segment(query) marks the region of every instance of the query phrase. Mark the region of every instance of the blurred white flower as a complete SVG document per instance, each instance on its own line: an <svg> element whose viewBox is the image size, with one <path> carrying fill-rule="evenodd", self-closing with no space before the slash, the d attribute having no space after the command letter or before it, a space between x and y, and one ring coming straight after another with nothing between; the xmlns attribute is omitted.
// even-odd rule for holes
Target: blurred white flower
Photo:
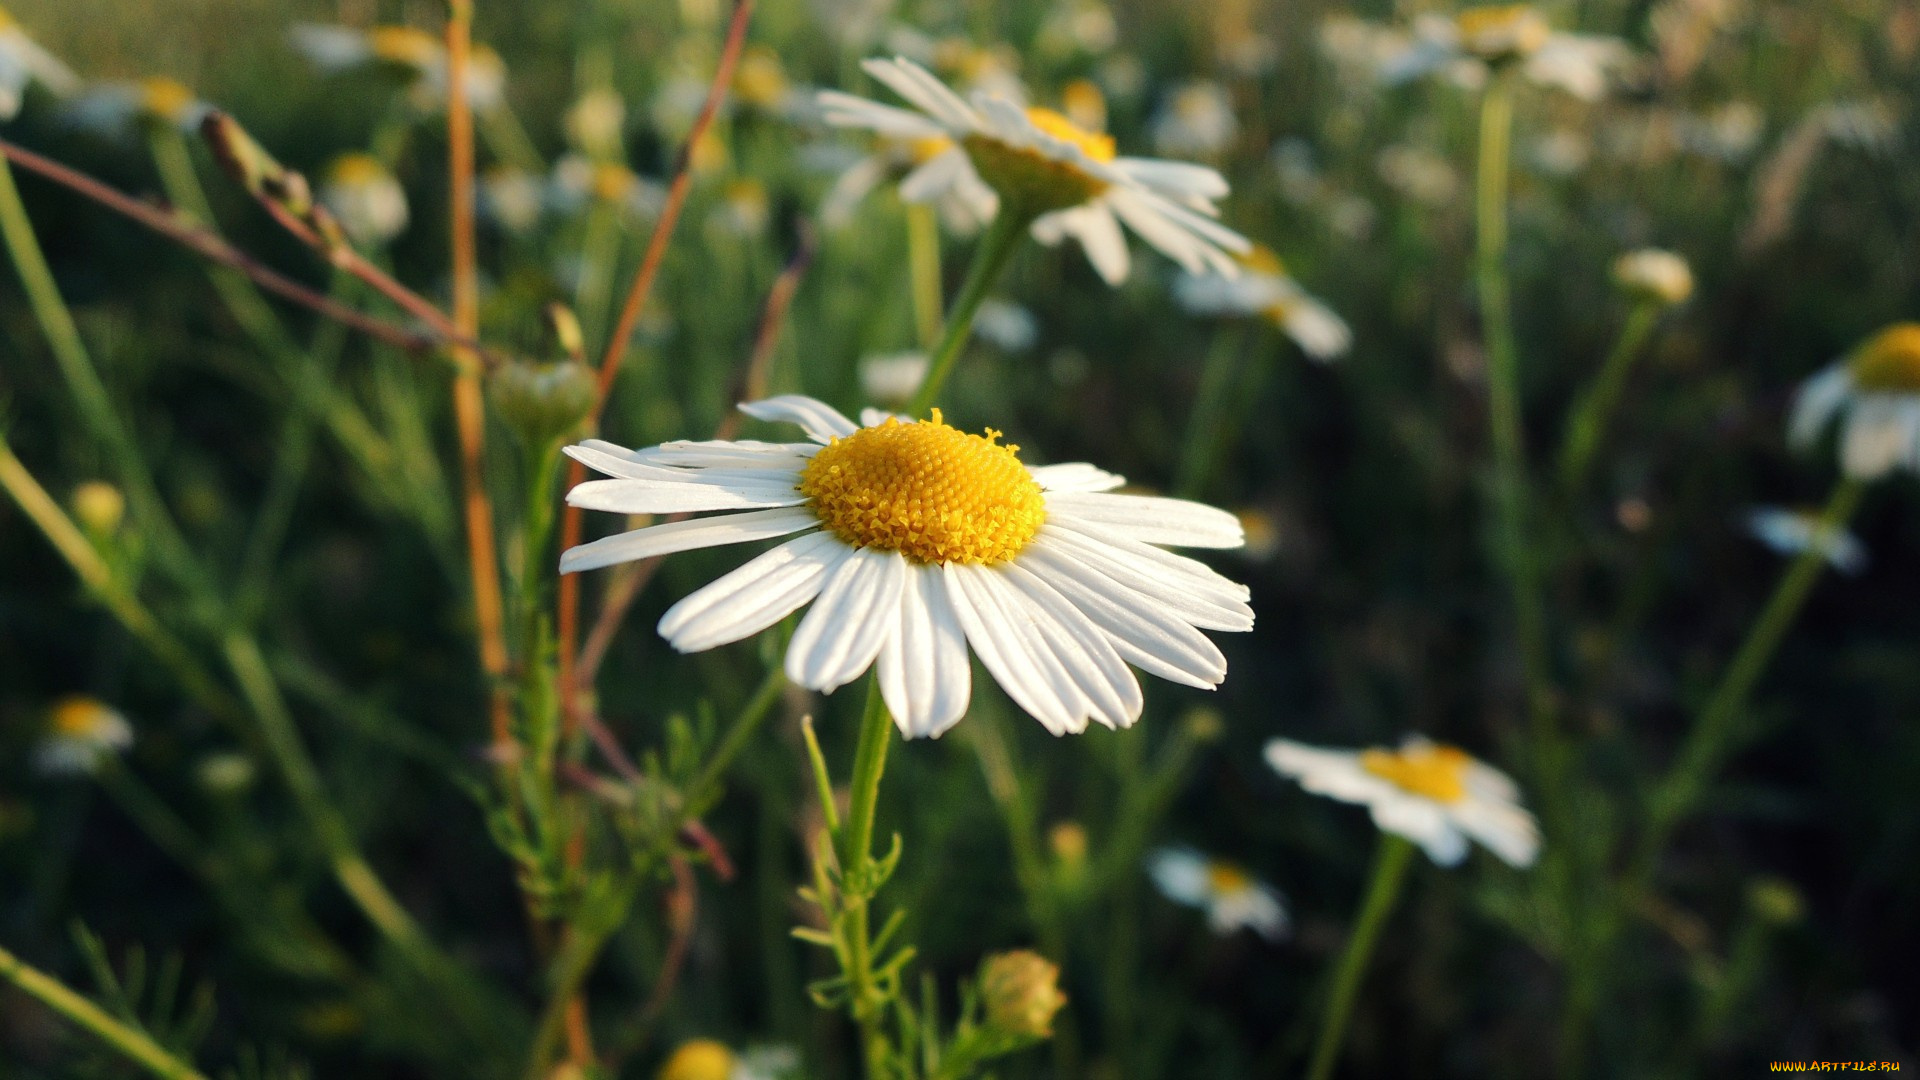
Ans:
<svg viewBox="0 0 1920 1080"><path fill-rule="evenodd" d="M430 32L403 25L380 25L365 29L326 24L302 23L290 28L289 39L294 49L324 73L337 73L377 65L399 70L413 80L412 104L423 113L443 107L450 75L445 44ZM500 56L485 45L475 44L470 53L464 89L469 106L478 110L494 108L504 101L506 71Z"/></svg>
<svg viewBox="0 0 1920 1080"><path fill-rule="evenodd" d="M765 235L771 220L771 205L769 195L764 185L752 178L741 178L728 182L723 188L719 202L711 210L707 222L709 228L745 239L756 239Z"/></svg>
<svg viewBox="0 0 1920 1080"><path fill-rule="evenodd" d="M1807 381L1800 390L1789 423L1789 440L1796 446L1807 447L1838 419L1842 470L1851 479L1874 480L1899 467L1920 474L1920 323L1900 323L1883 330L1854 351Z"/></svg>
<svg viewBox="0 0 1920 1080"><path fill-rule="evenodd" d="M4 9L0 7L0 121L11 120L19 111L26 87L34 82L58 96L69 96L81 90L82 81L63 63L29 37L25 31Z"/></svg>
<svg viewBox="0 0 1920 1080"><path fill-rule="evenodd" d="M601 87L584 92L566 111L563 124L569 142L584 155L595 160L621 160L624 156L624 129L626 117L626 104L620 93L609 87Z"/></svg>
<svg viewBox="0 0 1920 1080"><path fill-rule="evenodd" d="M1320 749L1281 738L1266 745L1266 759L1275 770L1298 781L1305 790L1346 802L1368 806L1377 827L1418 843L1435 863L1449 867L1463 861L1471 837L1514 867L1530 866L1537 858L1540 840L1536 822L1518 802L1518 789L1509 776L1458 749L1413 736L1395 750L1372 748L1359 751Z"/></svg>
<svg viewBox="0 0 1920 1080"><path fill-rule="evenodd" d="M478 191L478 210L483 219L498 225L505 231L518 235L528 233L536 227L544 210L545 194L543 181L535 175L511 166L495 165L481 174Z"/></svg>
<svg viewBox="0 0 1920 1080"><path fill-rule="evenodd" d="M829 229L841 229L852 223L856 208L884 182L898 179L900 196L904 201L934 205L950 232L970 236L992 220L998 210L999 198L975 173L962 154L954 153L957 145L948 137L896 138L881 135L871 153L858 158L841 172L823 199L820 210L821 222Z"/></svg>
<svg viewBox="0 0 1920 1080"><path fill-rule="evenodd" d="M1441 73L1460 86L1484 84L1491 64L1518 63L1524 78L1540 86L1559 89L1582 101L1594 102L1602 99L1615 80L1634 66L1637 58L1629 45L1619 38L1554 32L1541 13L1527 5L1469 7L1452 18L1426 14L1415 20L1413 40L1382 63L1379 76L1390 86Z"/></svg>
<svg viewBox="0 0 1920 1080"><path fill-rule="evenodd" d="M1022 353L1033 347L1038 335L1038 324L1033 314L1026 308L1002 298L988 298L982 302L976 313L973 329L974 336L1008 353Z"/></svg>
<svg viewBox="0 0 1920 1080"><path fill-rule="evenodd" d="M640 176L621 163L609 161L596 162L579 155L567 154L556 161L548 186L548 205L561 214L574 214L595 203L614 206L635 221L652 221L664 206L667 192L664 185Z"/></svg>
<svg viewBox="0 0 1920 1080"><path fill-rule="evenodd" d="M1539 135L1532 143L1530 158L1537 169L1544 174L1562 178L1572 176L1584 169L1591 159L1593 151L1592 141L1584 131L1568 127L1555 127Z"/></svg>
<svg viewBox="0 0 1920 1080"><path fill-rule="evenodd" d="M1695 286L1690 267L1685 258L1671 251L1653 248L1645 248L1625 253L1616 259L1612 268L1613 279L1619 287L1633 297L1667 306L1679 305L1690 297Z"/></svg>
<svg viewBox="0 0 1920 1080"><path fill-rule="evenodd" d="M1217 157L1230 149L1239 129L1227 89L1215 81L1189 82L1175 89L1165 101L1151 123L1151 138L1156 151L1163 154L1207 158Z"/></svg>
<svg viewBox="0 0 1920 1080"><path fill-rule="evenodd" d="M1721 105L1703 114L1686 114L1679 117L1677 135L1681 145L1690 152L1712 159L1728 162L1740 162L1752 153L1764 133L1766 117L1758 105L1747 101L1733 101Z"/></svg>
<svg viewBox="0 0 1920 1080"><path fill-rule="evenodd" d="M1259 245L1241 259L1242 272L1232 278L1210 273L1180 275L1175 284L1175 298L1190 313L1220 316L1257 316L1267 319L1287 333L1310 358L1323 362L1335 359L1349 351L1352 339L1350 328L1338 315L1299 286L1288 274L1276 254Z"/></svg>
<svg viewBox="0 0 1920 1080"><path fill-rule="evenodd" d="M903 405L912 399L923 382L929 366L929 358L924 352L911 351L870 356L860 360L858 371L861 388L867 399L883 405L894 406Z"/></svg>
<svg viewBox="0 0 1920 1080"><path fill-rule="evenodd" d="M1172 901L1206 911L1210 927L1216 934L1229 935L1248 928L1270 941L1283 939L1289 931L1289 921L1282 894L1236 865L1204 856L1190 847L1159 848L1148 856L1148 872L1161 892Z"/></svg>
<svg viewBox="0 0 1920 1080"><path fill-rule="evenodd" d="M1189 271L1212 267L1227 275L1236 272L1230 254L1247 250L1246 239L1216 223L1214 201L1227 193L1226 181L1212 169L1180 162L1118 157L1111 137L1081 129L1061 113L1039 108L1023 109L1008 97L977 91L965 101L920 66L901 58L865 61L866 70L922 111L912 112L830 90L819 95L827 121L835 126L865 128L900 139L949 138L956 144L920 168L970 169L1008 202L1035 216L1031 234L1043 243L1056 244L1070 236L1078 240L1101 277L1115 285L1127 278L1131 263L1121 221Z"/></svg>
<svg viewBox="0 0 1920 1080"><path fill-rule="evenodd" d="M124 135L142 122L170 125L184 132L195 132L211 107L178 81L162 76L131 82L109 82L94 84L77 94L65 108L65 114L76 126L105 135Z"/></svg>
<svg viewBox="0 0 1920 1080"><path fill-rule="evenodd" d="M1407 144L1394 144L1382 149L1375 158L1376 169L1382 181L1401 195L1423 205L1439 207L1452 203L1459 195L1462 185L1458 172L1445 158L1432 150Z"/></svg>
<svg viewBox="0 0 1920 1080"><path fill-rule="evenodd" d="M1035 42L1042 50L1062 55L1081 54L1097 56L1105 54L1117 44L1119 37L1118 26L1110 9L1100 0L1057 0L1042 23Z"/></svg>
<svg viewBox="0 0 1920 1080"><path fill-rule="evenodd" d="M1756 507L1746 517L1747 531L1778 554L1796 556L1811 550L1818 550L1833 568L1848 575L1857 575L1865 570L1868 560L1864 546L1854 534L1844 528L1836 530L1824 527L1820 512L1776 507Z"/></svg>
<svg viewBox="0 0 1920 1080"><path fill-rule="evenodd" d="M92 775L106 759L124 752L134 741L133 728L120 712L91 697L75 695L60 699L50 710L46 730L35 751L35 767L46 775Z"/></svg>
<svg viewBox="0 0 1920 1080"><path fill-rule="evenodd" d="M408 203L402 185L377 158L365 153L349 153L338 156L327 166L319 193L320 201L337 220L349 239L360 245L382 246L403 232L409 221Z"/></svg>

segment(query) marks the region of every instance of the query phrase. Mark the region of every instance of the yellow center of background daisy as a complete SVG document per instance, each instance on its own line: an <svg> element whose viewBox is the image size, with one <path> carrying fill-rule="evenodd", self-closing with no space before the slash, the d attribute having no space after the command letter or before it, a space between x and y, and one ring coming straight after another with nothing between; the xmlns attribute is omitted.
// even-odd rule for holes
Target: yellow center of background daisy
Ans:
<svg viewBox="0 0 1920 1080"><path fill-rule="evenodd" d="M1545 45L1551 33L1550 26L1541 14L1528 5L1518 4L1473 8L1459 13L1455 20L1462 44L1469 52L1488 60L1529 55Z"/></svg>
<svg viewBox="0 0 1920 1080"><path fill-rule="evenodd" d="M1377 749L1364 750L1359 757L1362 768L1408 792L1444 803L1454 803L1465 797L1465 772L1473 758L1457 748L1441 745L1419 745L1396 752Z"/></svg>
<svg viewBox="0 0 1920 1080"><path fill-rule="evenodd" d="M1920 393L1920 323L1901 323L1883 330L1858 350L1851 362L1851 370L1855 383L1862 391L1889 393Z"/></svg>
<svg viewBox="0 0 1920 1080"><path fill-rule="evenodd" d="M1017 458L1017 446L997 445L998 432L988 428L986 436L968 434L945 424L937 408L929 421L901 423L896 417L836 440L819 451L801 472L798 490L812 499L812 507L826 528L851 545L897 551L921 563L999 563L1013 558L1034 536L1045 519L1045 501L1040 487Z"/></svg>
<svg viewBox="0 0 1920 1080"><path fill-rule="evenodd" d="M1251 879L1249 875L1237 867L1227 863L1211 862L1207 868L1207 878L1210 889L1217 895L1226 895L1243 891L1251 887Z"/></svg>
<svg viewBox="0 0 1920 1080"><path fill-rule="evenodd" d="M1004 199L1036 215L1083 204L1105 191L1109 183L1087 173L1073 163L1057 160L1033 148L1015 147L983 135L971 135L962 143L981 178ZM1034 127L1049 136L1077 147L1092 161L1107 162L1115 159L1115 145L1112 137L1083 129L1063 114L1045 108L1029 108L1025 114Z"/></svg>
<svg viewBox="0 0 1920 1080"><path fill-rule="evenodd" d="M368 46L373 55L383 61L425 69L437 60L440 47L438 39L419 29L403 26L384 26L373 29L368 36Z"/></svg>
<svg viewBox="0 0 1920 1080"><path fill-rule="evenodd" d="M193 93L186 86L170 78L156 77L145 80L141 85L142 107L149 115L166 120L174 120L183 115L194 101Z"/></svg>
<svg viewBox="0 0 1920 1080"><path fill-rule="evenodd" d="M329 167L328 176L330 181L348 187L364 186L380 181L386 174L386 169L378 160L370 155L361 153L350 153L339 156Z"/></svg>
<svg viewBox="0 0 1920 1080"><path fill-rule="evenodd" d="M85 738L93 736L104 724L110 714L104 706L90 698L76 696L63 699L53 707L51 718L51 726L54 732L63 736L75 738Z"/></svg>

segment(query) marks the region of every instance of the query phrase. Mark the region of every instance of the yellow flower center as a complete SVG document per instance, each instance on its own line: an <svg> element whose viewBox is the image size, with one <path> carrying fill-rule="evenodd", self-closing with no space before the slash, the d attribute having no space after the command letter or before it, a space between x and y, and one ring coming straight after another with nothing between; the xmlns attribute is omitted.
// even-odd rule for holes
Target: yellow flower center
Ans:
<svg viewBox="0 0 1920 1080"><path fill-rule="evenodd" d="M1017 446L996 444L1000 433L988 428L985 436L967 434L944 423L937 408L929 421L902 423L896 418L836 440L819 451L802 471L797 489L812 500L812 508L826 527L852 546L897 551L920 563L999 563L1013 558L1035 535L1045 519L1045 499L1039 486L1017 458Z"/></svg>
<svg viewBox="0 0 1920 1080"><path fill-rule="evenodd" d="M1076 164L1058 160L1034 148L1016 147L982 135L970 135L962 144L983 180L1009 202L1035 215L1081 205L1105 191L1109 183L1087 173ZM1075 146L1096 162L1108 162L1115 158L1114 142L1110 136L1085 130L1057 111L1031 107L1025 114L1039 131Z"/></svg>
<svg viewBox="0 0 1920 1080"><path fill-rule="evenodd" d="M54 706L51 714L50 725L55 734L69 738L86 739L94 737L110 724L113 714L111 710L96 700L85 696L72 696L63 699Z"/></svg>
<svg viewBox="0 0 1920 1080"><path fill-rule="evenodd" d="M1076 126L1084 131L1099 131L1105 128L1107 120L1107 107L1104 95L1098 86L1092 80L1083 78L1068 83L1062 90L1062 113Z"/></svg>
<svg viewBox="0 0 1920 1080"><path fill-rule="evenodd" d="M595 165L591 186L594 196L602 201L617 202L625 198L632 187L635 177L631 170L617 163L603 162Z"/></svg>
<svg viewBox="0 0 1920 1080"><path fill-rule="evenodd" d="M1465 774L1473 759L1463 751L1450 746L1431 744L1420 744L1397 751L1369 749L1362 752L1360 762L1363 769L1411 793L1444 803L1458 802L1466 795Z"/></svg>
<svg viewBox="0 0 1920 1080"><path fill-rule="evenodd" d="M427 68L438 60L442 46L438 39L426 32L413 27L388 25L377 27L368 32L367 41L371 53L379 60L421 69Z"/></svg>
<svg viewBox="0 0 1920 1080"><path fill-rule="evenodd" d="M1901 323L1887 328L1873 337L1855 353L1850 365L1854 380L1859 389L1866 392L1920 394L1920 323Z"/></svg>
<svg viewBox="0 0 1920 1080"><path fill-rule="evenodd" d="M662 1066L658 1074L658 1080L726 1080L731 1075L734 1060L732 1052L723 1044L713 1040L699 1039L683 1043Z"/></svg>
<svg viewBox="0 0 1920 1080"><path fill-rule="evenodd" d="M1235 865L1219 862L1210 862L1207 867L1207 876L1209 887L1217 895L1227 895L1245 891L1252 886L1252 877Z"/></svg>
<svg viewBox="0 0 1920 1080"><path fill-rule="evenodd" d="M1276 276L1284 276L1286 272L1283 262L1273 250L1264 245L1256 245L1244 254L1237 257L1241 265L1248 270L1255 273Z"/></svg>
<svg viewBox="0 0 1920 1080"><path fill-rule="evenodd" d="M348 187L360 187L379 182L388 175L385 167L373 156L361 153L348 153L336 158L329 168L328 175L331 182Z"/></svg>
<svg viewBox="0 0 1920 1080"><path fill-rule="evenodd" d="M173 121L183 116L195 100L192 91L178 81L163 77L145 79L141 84L142 109L150 115L163 120Z"/></svg>
<svg viewBox="0 0 1920 1080"><path fill-rule="evenodd" d="M927 136L911 140L905 143L906 153L912 164L917 166L931 160L954 146L953 140L944 136Z"/></svg>
<svg viewBox="0 0 1920 1080"><path fill-rule="evenodd" d="M1479 7L1460 12L1455 21L1463 47L1475 55L1490 61L1532 54L1547 43L1551 30L1546 18L1528 4Z"/></svg>
<svg viewBox="0 0 1920 1080"><path fill-rule="evenodd" d="M788 82L777 53L764 46L753 46L741 57L733 82L734 92L741 101L751 106L768 109L778 106L787 94Z"/></svg>

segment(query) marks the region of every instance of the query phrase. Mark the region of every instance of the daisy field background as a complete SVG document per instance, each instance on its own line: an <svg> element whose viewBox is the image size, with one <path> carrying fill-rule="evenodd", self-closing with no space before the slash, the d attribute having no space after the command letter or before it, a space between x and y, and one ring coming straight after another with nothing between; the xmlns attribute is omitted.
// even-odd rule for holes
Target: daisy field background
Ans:
<svg viewBox="0 0 1920 1080"><path fill-rule="evenodd" d="M1119 148L1220 170L1220 222L1258 246L1236 287L1193 275L1134 233L1123 276L1079 241L1021 243L936 405L962 431L999 430L1029 466L1092 462L1140 494L1194 499L1238 515L1245 547L1184 551L1250 593L1251 631L1209 634L1228 670L1215 692L1142 677L1138 725L1054 736L976 665L966 716L939 738L894 745L879 803L879 850L898 831L904 853L879 904L905 911L914 1002L924 973L950 992L991 951L1034 948L1058 963L1066 1001L1047 1045L995 1063L1000 1077L1270 1077L1300 1075L1381 839L1366 811L1309 794L1266 763L1272 739L1351 751L1425 736L1500 767L1544 823L1536 866L1475 850L1450 869L1418 856L1367 968L1338 1075L1464 1077L1743 1075L1782 1058L1916 1062L1920 891L1920 485L1906 466L1864 488L1840 572L1821 577L1737 716L1739 737L1661 850L1648 889L1625 891L1661 779L1792 558L1811 534L1762 508L1819 509L1841 472L1831 437L1798 447L1787 431L1798 388L1889 325L1920 318L1920 5L1909 0L1567 0L1537 5L1555 31L1608 37L1594 96L1517 71L1508 248L1534 552L1568 768L1548 791L1530 758L1524 664L1497 552L1485 341L1475 287L1475 151L1486 64L1427 62L1446 3L760 0L728 101L693 157L688 204L596 436L628 449L716 435L793 443L803 435L735 413L746 398L804 393L850 417L912 397L867 364L933 348L911 269L936 231L935 278L953 298L982 239L980 191L963 187L922 215L900 199L900 179L936 152L828 124L819 90L910 108L861 62L905 56L961 92L1018 93ZM123 450L99 440L11 266L0 270L0 434L105 561L251 707L245 647L255 640L352 845L467 980L458 995L367 926L299 792L85 588L15 500L0 502L0 947L108 1004L220 1077L518 1077L545 1004L522 869L488 799L487 685L476 666L448 371L281 307L295 354L265 349L227 309L192 253L16 168L23 204L108 395L219 600L167 578L165 540L85 483L122 480ZM642 773L682 786L736 713L766 710L674 869L653 868L585 985L606 1076L860 1076L851 1027L808 995L833 965L789 931L817 917L800 898L822 822L801 717L844 783L866 687L821 696L778 679L797 617L747 641L681 655L654 628L672 607L773 543L668 556L606 645L595 705ZM598 355L718 60L730 10L721 0L478 0L474 33L504 71L497 112L477 90L482 336L519 357L558 359L543 307L570 304ZM446 130L426 69L380 59L329 71L295 48L294 25L441 27L446 7L423 0L8 0L3 15L90 86L170 76L319 186L341 154L373 153L397 187L357 191L371 257L437 303L449 295ZM34 81L0 137L157 202L176 145L234 243L320 291L341 286L218 169L196 134L137 110L79 109ZM0 1079L138 1075L22 994L0 983ZM1579 483L1563 483L1561 446L1624 327L1645 331ZM1678 252L1692 276L1679 304L1616 282L1615 260L1644 247ZM529 469L494 403L485 466L498 512L517 522ZM118 725L50 771L46 741L87 714ZM740 377L781 283L794 285L758 387ZM1243 921L1199 907L1219 893L1242 897ZM621 531L619 516L592 513L586 540ZM621 570L582 575L591 599Z"/></svg>

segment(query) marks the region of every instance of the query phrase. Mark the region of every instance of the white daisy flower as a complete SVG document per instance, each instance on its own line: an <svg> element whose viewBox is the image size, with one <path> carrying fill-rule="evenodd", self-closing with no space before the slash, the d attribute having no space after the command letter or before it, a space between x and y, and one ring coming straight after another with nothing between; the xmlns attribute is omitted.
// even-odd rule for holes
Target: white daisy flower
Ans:
<svg viewBox="0 0 1920 1080"><path fill-rule="evenodd" d="M1801 388L1789 422L1789 441L1802 448L1814 442L1838 417L1843 472L1853 479L1874 480L1899 467L1920 474L1920 323L1901 323L1885 329L1851 353L1807 381Z"/></svg>
<svg viewBox="0 0 1920 1080"><path fill-rule="evenodd" d="M1311 792L1369 807L1376 826L1421 845L1436 864L1451 866L1463 861L1471 837L1512 866L1531 866L1539 852L1539 833L1533 817L1518 803L1518 788L1507 775L1456 748L1409 736L1397 751L1380 748L1351 751L1320 749L1280 738L1269 742L1264 753L1270 765Z"/></svg>
<svg viewBox="0 0 1920 1080"><path fill-rule="evenodd" d="M186 132L196 132L211 107L180 82L167 77L153 77L139 81L98 83L81 92L66 108L66 115L78 126L105 135L122 135L139 123L167 124Z"/></svg>
<svg viewBox="0 0 1920 1080"><path fill-rule="evenodd" d="M1324 362L1339 358L1351 348L1351 329L1335 312L1303 290L1288 274L1275 253L1260 245L1241 259L1242 272L1233 279L1216 274L1183 274L1175 285L1175 298L1189 313L1224 316L1258 316L1269 320L1293 338L1310 358Z"/></svg>
<svg viewBox="0 0 1920 1080"><path fill-rule="evenodd" d="M1112 137L1083 129L1053 109L1023 108L1008 96L977 90L966 101L910 59L866 60L863 68L921 111L912 112L830 90L818 96L827 122L836 126L862 128L900 139L949 139L955 144L923 164L902 185L902 197L920 201L932 196L923 187L945 187L928 178L972 173L1022 213L1034 215L1032 236L1051 246L1070 236L1079 241L1097 272L1111 284L1126 279L1131 264L1121 222L1190 272L1212 267L1226 275L1236 272L1230 254L1247 251L1247 240L1218 223L1214 202L1229 191L1225 180L1213 169L1181 162L1117 156Z"/></svg>
<svg viewBox="0 0 1920 1080"><path fill-rule="evenodd" d="M976 233L996 216L1000 198L975 174L963 155L949 153L957 148L952 139L940 135L917 138L878 138L872 152L858 158L841 172L822 201L820 213L823 224L835 230L851 224L856 208L885 181L899 180L902 200L933 205L950 231L963 236Z"/></svg>
<svg viewBox="0 0 1920 1080"><path fill-rule="evenodd" d="M398 180L376 157L362 153L348 153L336 157L326 168L319 194L320 201L337 220L349 238L357 244L374 246L385 245L404 231L410 219L405 192Z"/></svg>
<svg viewBox="0 0 1920 1080"><path fill-rule="evenodd" d="M859 365L859 379L862 391L868 399L886 404L902 405L910 401L923 383L930 361L926 353L919 350L870 356L862 359Z"/></svg>
<svg viewBox="0 0 1920 1080"><path fill-rule="evenodd" d="M1453 16L1423 15L1414 22L1414 40L1385 60L1379 72L1385 82L1396 85L1439 72L1459 84L1469 86L1483 84L1492 64L1518 63L1525 78L1538 85L1563 91L1580 100L1594 103L1602 98L1619 75L1635 63L1635 54L1625 41L1613 37L1553 32L1544 15L1527 4L1472 7Z"/></svg>
<svg viewBox="0 0 1920 1080"><path fill-rule="evenodd" d="M1022 353L1032 348L1038 337L1038 324L1036 318L1027 308L1008 300L990 297L982 302L975 316L973 331L975 337L1009 353Z"/></svg>
<svg viewBox="0 0 1920 1080"><path fill-rule="evenodd" d="M481 217L516 235L523 235L532 231L538 224L545 207L546 195L542 179L526 171L509 165L495 165L484 171L479 180L477 204Z"/></svg>
<svg viewBox="0 0 1920 1080"><path fill-rule="evenodd" d="M0 8L0 121L11 120L20 110L26 87L35 82L58 96L68 96L80 91L83 82L66 65L34 41L4 8Z"/></svg>
<svg viewBox="0 0 1920 1080"><path fill-rule="evenodd" d="M576 213L594 201L614 205L636 221L652 221L664 207L667 196L666 185L642 177L623 164L613 161L595 161L578 154L566 154L557 160L553 168L548 188L548 202L561 213Z"/></svg>
<svg viewBox="0 0 1920 1080"><path fill-rule="evenodd" d="M1245 927L1270 941L1280 940L1289 933L1290 923L1281 893L1234 864L1208 858L1191 848L1161 848L1149 855L1148 870L1159 890L1172 901L1207 911L1210 927L1219 935L1230 935Z"/></svg>
<svg viewBox="0 0 1920 1080"><path fill-rule="evenodd" d="M563 126L569 143L591 160L616 160L623 156L623 135L627 116L625 99L611 87L599 87L583 93L567 110L563 119Z"/></svg>
<svg viewBox="0 0 1920 1080"><path fill-rule="evenodd" d="M96 772L105 759L123 752L133 744L133 728L120 712L93 698L74 694L57 702L50 712L47 730L35 751L35 767L45 775L90 775Z"/></svg>
<svg viewBox="0 0 1920 1080"><path fill-rule="evenodd" d="M414 79L413 104L422 111L432 111L444 103L448 81L448 59L444 43L436 35L405 25L382 25L364 29L335 25L303 23L290 28L289 39L294 49L324 73L336 73L377 65L401 69ZM503 103L506 72L500 56L485 45L472 46L464 89L470 106L478 111L493 108Z"/></svg>
<svg viewBox="0 0 1920 1080"><path fill-rule="evenodd" d="M1176 89L1167 99L1151 123L1151 136L1155 149L1162 154L1213 158L1230 149L1239 129L1226 88L1216 82L1200 81L1186 84Z"/></svg>
<svg viewBox="0 0 1920 1080"><path fill-rule="evenodd" d="M801 534L679 601L662 618L658 630L679 652L699 651L750 637L811 602L788 647L785 672L799 685L829 693L876 665L880 692L908 738L939 736L965 715L972 691L968 646L1009 696L1055 734L1082 732L1092 720L1113 728L1130 726L1142 712L1141 691L1129 664L1171 681L1207 690L1225 678L1225 658L1200 629L1243 631L1253 626L1248 589L1158 545L1229 548L1242 544L1241 525L1226 512L1186 501L1109 493L1124 480L1085 463L1027 467L995 432L970 436L945 424L938 411L921 423L867 409L858 425L820 401L793 394L740 406L750 417L799 424L811 442L677 442L638 451L595 440L567 448L568 455L611 478L581 484L568 494L570 504L624 515L743 511L652 526L573 547L562 556L561 572L576 572L680 551Z"/></svg>
<svg viewBox="0 0 1920 1080"><path fill-rule="evenodd" d="M1682 255L1662 249L1646 248L1625 253L1617 258L1612 267L1613 279L1620 288L1634 297L1667 306L1679 305L1690 297L1694 288L1694 281L1689 264Z"/></svg>
<svg viewBox="0 0 1920 1080"><path fill-rule="evenodd" d="M1778 554L1796 556L1817 549L1835 569L1845 574L1856 575L1865 570L1868 560L1864 546L1854 534L1843 528L1835 530L1824 527L1820 512L1776 507L1756 507L1747 514L1746 523L1748 532Z"/></svg>

